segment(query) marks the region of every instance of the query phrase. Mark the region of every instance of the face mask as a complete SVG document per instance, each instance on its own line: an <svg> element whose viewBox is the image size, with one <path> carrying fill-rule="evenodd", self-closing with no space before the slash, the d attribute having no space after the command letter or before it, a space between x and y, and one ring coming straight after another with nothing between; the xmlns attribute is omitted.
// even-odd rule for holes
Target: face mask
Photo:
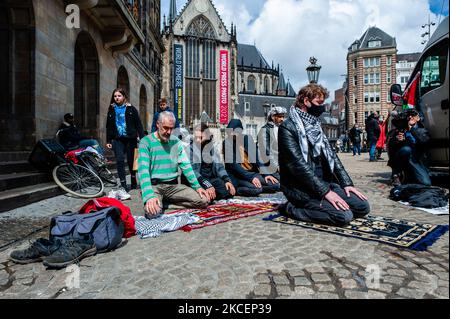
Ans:
<svg viewBox="0 0 450 319"><path fill-rule="evenodd" d="M325 112L325 106L324 104L320 105L316 105L311 103L311 107L307 107L307 113L313 116L318 117Z"/></svg>

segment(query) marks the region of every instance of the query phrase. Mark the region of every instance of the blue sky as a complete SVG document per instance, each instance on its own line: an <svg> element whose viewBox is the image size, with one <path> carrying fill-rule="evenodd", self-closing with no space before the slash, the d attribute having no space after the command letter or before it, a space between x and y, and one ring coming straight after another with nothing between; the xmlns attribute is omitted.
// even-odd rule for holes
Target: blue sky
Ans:
<svg viewBox="0 0 450 319"><path fill-rule="evenodd" d="M428 16L436 24L448 16L449 8L448 0L281 0L212 0L221 17L228 29L232 22L237 26L237 38L239 43L255 44L267 60L280 64L286 77L289 78L295 90L307 83L306 67L311 56L315 56L322 67L319 82L328 88L331 93L330 100L334 99L334 91L341 87L344 79L342 75L346 73L346 59L348 48L355 40L360 38L369 27L376 26L396 39L398 54L420 52L425 47L421 43L422 25L428 22ZM170 0L161 0L161 15L168 15ZM177 0L178 14L188 0ZM442 16L438 15L442 8ZM432 33L436 26L431 29Z"/></svg>
<svg viewBox="0 0 450 319"><path fill-rule="evenodd" d="M435 13L436 14L440 14L442 9L442 15L447 16L449 15L449 1L447 0L430 0L429 3L431 12Z"/></svg>

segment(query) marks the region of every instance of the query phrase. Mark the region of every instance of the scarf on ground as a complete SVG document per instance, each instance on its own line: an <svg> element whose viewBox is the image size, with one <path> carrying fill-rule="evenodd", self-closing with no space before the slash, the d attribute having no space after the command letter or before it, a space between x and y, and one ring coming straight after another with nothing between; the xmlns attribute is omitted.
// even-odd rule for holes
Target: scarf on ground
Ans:
<svg viewBox="0 0 450 319"><path fill-rule="evenodd" d="M315 158L320 156L322 151L327 160L332 173L333 173L335 164L334 154L327 138L322 130L320 119L302 111L297 106L291 106L290 111L290 115L297 129L299 136L299 144L303 157L306 162L308 161L308 140L313 147L313 155Z"/></svg>
<svg viewBox="0 0 450 319"><path fill-rule="evenodd" d="M197 215L189 213L176 213L174 214L163 214L152 219L147 219L146 217L140 216L135 218L136 230L136 234L140 236L141 239L150 238L154 238L163 234L161 233L175 231L183 227L200 221L200 219Z"/></svg>

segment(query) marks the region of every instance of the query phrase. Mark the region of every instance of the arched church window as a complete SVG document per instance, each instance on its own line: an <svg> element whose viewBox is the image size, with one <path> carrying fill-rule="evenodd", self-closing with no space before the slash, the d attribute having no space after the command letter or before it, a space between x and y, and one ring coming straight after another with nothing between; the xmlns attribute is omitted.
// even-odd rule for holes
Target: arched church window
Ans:
<svg viewBox="0 0 450 319"><path fill-rule="evenodd" d="M256 78L252 75L250 75L247 80L247 90L252 93L254 93L256 89Z"/></svg>
<svg viewBox="0 0 450 319"><path fill-rule="evenodd" d="M269 80L267 76L265 76L264 81L264 91L267 95L267 93L272 93L270 92L269 91Z"/></svg>
<svg viewBox="0 0 450 319"><path fill-rule="evenodd" d="M193 21L192 22L187 29L187 35L201 38L205 38L214 39L216 38L214 29L210 22L204 16L200 16Z"/></svg>

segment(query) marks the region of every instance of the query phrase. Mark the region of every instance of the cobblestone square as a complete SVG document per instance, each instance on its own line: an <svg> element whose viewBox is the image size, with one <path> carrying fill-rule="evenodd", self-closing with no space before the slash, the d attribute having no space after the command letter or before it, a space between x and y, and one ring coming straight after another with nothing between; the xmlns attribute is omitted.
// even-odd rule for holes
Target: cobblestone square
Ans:
<svg viewBox="0 0 450 319"><path fill-rule="evenodd" d="M425 252L401 249L372 241L365 241L263 220L269 213L207 227L187 233L180 231L165 234L156 238L142 240L136 236L129 239L125 245L115 251L90 257L82 260L79 265L79 286L71 288L69 268L60 270L48 270L40 263L18 265L8 260L9 253L14 249L27 247L30 240L47 236L50 217L68 210L77 210L86 201L66 196L60 196L0 214L0 298L181 298L256 299L293 298L297 299L324 298L390 299L395 298L449 298L448 289L449 238L447 232ZM367 154L354 157L349 154L338 153L355 184L370 198L371 214L423 223L448 224L449 215L437 216L399 204L388 199L390 188L387 183L390 173L385 161L369 163ZM143 215L142 203L135 189L131 201L124 202L132 209L133 215ZM380 269L379 279L366 270L374 268Z"/></svg>

